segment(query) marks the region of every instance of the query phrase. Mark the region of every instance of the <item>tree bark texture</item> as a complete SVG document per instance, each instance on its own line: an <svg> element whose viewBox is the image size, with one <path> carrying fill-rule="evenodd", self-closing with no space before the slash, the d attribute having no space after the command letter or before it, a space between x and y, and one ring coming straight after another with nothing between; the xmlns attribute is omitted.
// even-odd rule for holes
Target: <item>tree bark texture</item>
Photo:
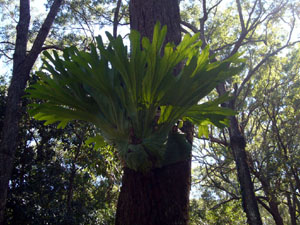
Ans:
<svg viewBox="0 0 300 225"><path fill-rule="evenodd" d="M13 59L13 72L11 82L8 91L6 109L2 132L0 150L0 225L3 224L7 195L8 185L13 167L13 163L17 144L19 128L19 121L21 117L20 111L21 107L21 98L24 93L24 90L29 79L30 72L36 60L42 49L42 47L48 34L62 2L62 0L55 0L52 5L50 10L39 32L29 53L26 54L28 38L30 18L30 0L20 0L20 15L17 27L17 34Z"/></svg>
<svg viewBox="0 0 300 225"><path fill-rule="evenodd" d="M186 161L162 168L155 169L146 174L140 173L127 168L124 169L124 173L122 181L122 186L117 207L116 221L116 225L169 225L182 224L186 225L188 222L188 208L190 184L189 178L190 176L190 163Z"/></svg>
<svg viewBox="0 0 300 225"><path fill-rule="evenodd" d="M187 159L162 168L156 168L147 173L141 173L125 168L122 180L122 186L118 201L116 217L116 225L173 225L177 224L184 225L188 224L189 195L191 183L191 158ZM140 32L142 36L147 36L151 41L154 26L158 20L163 25L167 25L167 33L166 42L172 42L177 44L181 41L180 23L179 4L177 0L151 0L147 1L139 0L130 0L130 20L131 28ZM192 144L193 130L192 126L187 126L185 133L187 133L188 141Z"/></svg>
<svg viewBox="0 0 300 225"><path fill-rule="evenodd" d="M173 42L178 45L181 40L180 23L180 15L179 4L178 0L149 0L145 1L141 0L131 0L129 5L130 15L130 24L131 28L140 31L141 35L147 37L151 40L152 38L154 25L155 25L157 21L160 21L162 25L167 25L167 34L165 42Z"/></svg>
<svg viewBox="0 0 300 225"><path fill-rule="evenodd" d="M237 118L233 115L230 119L230 138L231 146L235 160L237 169L238 178L240 185L242 198L242 202L243 208L246 214L249 225L262 225L262 223L254 190L254 186L251 177L249 167L247 161L247 157L245 149L246 145L246 142L244 137L239 129Z"/></svg>

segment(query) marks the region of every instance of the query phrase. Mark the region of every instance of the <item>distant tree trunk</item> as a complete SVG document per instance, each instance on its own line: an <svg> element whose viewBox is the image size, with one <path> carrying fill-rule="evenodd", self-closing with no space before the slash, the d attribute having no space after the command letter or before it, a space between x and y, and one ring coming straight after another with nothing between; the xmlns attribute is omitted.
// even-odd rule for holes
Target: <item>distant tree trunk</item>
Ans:
<svg viewBox="0 0 300 225"><path fill-rule="evenodd" d="M291 224L292 225L297 225L296 209L296 205L295 203L296 197L294 193L293 194L286 193L288 194L286 194L289 211ZM292 202L291 195L292 195L293 197L294 202L293 200Z"/></svg>
<svg viewBox="0 0 300 225"><path fill-rule="evenodd" d="M230 140L231 146L235 161L237 169L238 179L240 184L242 199L242 204L248 220L248 225L262 225L262 223L254 190L254 186L251 177L249 167L247 163L247 157L245 149L246 145L246 141L239 128L238 122L236 117L232 116L230 119Z"/></svg>
<svg viewBox="0 0 300 225"><path fill-rule="evenodd" d="M125 167L122 181L122 185L117 207L116 220L116 225L188 225L188 219L189 196L191 181L191 158L185 160L172 165L154 169L146 174L134 171ZM155 23L159 20L162 25L167 25L168 34L167 32L166 42L172 42L177 44L181 41L180 25L179 2L176 0L130 0L130 20L131 28L139 31L142 35L151 39ZM187 130L185 131L188 135L189 142L192 142L192 126L187 126Z"/></svg>
<svg viewBox="0 0 300 225"><path fill-rule="evenodd" d="M0 148L0 225L3 224L7 196L8 184L11 176L17 143L18 136L21 104L21 99L28 80L30 72L38 56L42 50L42 47L47 36L61 4L63 0L55 0L52 5L50 10L35 40L32 48L27 55L27 49L30 18L30 0L20 0L20 12L19 21L17 27L17 34L13 59L13 72L11 82L8 91L6 110L3 124Z"/></svg>
<svg viewBox="0 0 300 225"><path fill-rule="evenodd" d="M270 183L267 181L263 181L265 182L261 182L266 196L267 196L267 200L269 204L270 212L274 220L276 225L284 225L283 219L282 218L280 214L278 206L279 206L279 203L276 197L270 188Z"/></svg>

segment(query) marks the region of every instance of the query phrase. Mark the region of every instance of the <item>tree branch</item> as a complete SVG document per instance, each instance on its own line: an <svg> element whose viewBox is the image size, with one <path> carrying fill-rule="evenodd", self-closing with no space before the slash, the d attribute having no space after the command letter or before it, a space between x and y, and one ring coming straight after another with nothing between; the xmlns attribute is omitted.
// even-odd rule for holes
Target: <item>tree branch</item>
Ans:
<svg viewBox="0 0 300 225"><path fill-rule="evenodd" d="M244 20L242 12L242 8L241 5L240 0L236 0L236 2L238 10L239 18L242 31L242 33L245 33L246 31ZM255 7L254 5L253 9Z"/></svg>
<svg viewBox="0 0 300 225"><path fill-rule="evenodd" d="M56 45L46 45L42 47L41 51L50 50L48 49L53 49L63 51L64 48Z"/></svg>
<svg viewBox="0 0 300 225"><path fill-rule="evenodd" d="M16 44L8 41L1 41L0 44L5 44L14 45Z"/></svg>
<svg viewBox="0 0 300 225"><path fill-rule="evenodd" d="M9 56L6 52L5 50L0 49L0 54L1 52L0 56L2 54L9 60L6 62L10 62L8 61L13 60L13 57Z"/></svg>
<svg viewBox="0 0 300 225"><path fill-rule="evenodd" d="M44 22L41 27L35 40L29 54L28 55L26 61L27 61L26 66L27 67L26 69L30 71L37 58L39 54L42 50L42 47L47 37L54 20L61 5L63 0L55 0L52 5L48 14Z"/></svg>
<svg viewBox="0 0 300 225"><path fill-rule="evenodd" d="M283 46L279 48L271 53L267 54L267 56L262 59L253 69L248 72L248 74L240 86L237 91L236 96L240 96L239 95L244 87L245 85L258 70L270 57L274 56L280 52L282 50L288 47L295 45L295 44L300 42L300 40L298 41L296 41L290 44L286 44Z"/></svg>
<svg viewBox="0 0 300 225"><path fill-rule="evenodd" d="M238 200L241 199L237 197L233 197L231 198L220 203L219 203L208 210L215 210L221 206L222 205L234 200Z"/></svg>
<svg viewBox="0 0 300 225"><path fill-rule="evenodd" d="M181 20L180 23L191 30L195 33L198 33L199 31L196 27L186 22Z"/></svg>

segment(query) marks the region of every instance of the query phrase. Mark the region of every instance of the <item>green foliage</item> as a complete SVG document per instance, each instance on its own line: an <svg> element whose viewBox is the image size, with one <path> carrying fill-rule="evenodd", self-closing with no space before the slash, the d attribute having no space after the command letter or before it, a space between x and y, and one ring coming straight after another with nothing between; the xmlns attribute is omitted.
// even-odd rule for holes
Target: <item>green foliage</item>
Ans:
<svg viewBox="0 0 300 225"><path fill-rule="evenodd" d="M190 224L193 225L205 224L214 225L223 225L227 224L234 225L246 224L246 217L242 209L240 201L234 201L222 202L222 199L217 200L210 196L204 196L204 194L200 200L192 199L190 202Z"/></svg>
<svg viewBox="0 0 300 225"><path fill-rule="evenodd" d="M240 71L241 67L229 67L230 62L238 62L236 55L225 61L210 63L208 47L200 52L201 42L197 42L199 35L190 36L186 35L178 46L168 43L163 47L167 27L160 28L160 23L155 26L152 43L148 38L142 38L142 50L141 47L140 34L133 30L130 35L131 50L130 55L120 36L115 39L107 32L110 43L108 47L104 46L101 37L97 38L98 46L90 45L91 52L80 51L73 47L65 49L62 59L55 51L53 57L48 53L43 54L49 60L44 60L46 72L39 72L40 81L33 85L27 91L30 98L46 100L41 104L33 104L30 113L38 120L46 120L45 124L59 123L58 127L65 127L67 123L73 120L81 120L89 122L97 126L100 130L101 134L107 142L116 146L123 161L131 168L137 170L144 170L161 165L165 152L168 133L177 121L181 118L199 123L208 121L215 125L223 127L227 116L233 113L218 107L218 101L198 105L199 100L204 97L220 82ZM180 71L175 77L174 71L182 62L186 62ZM155 120L158 108L162 109L157 124Z"/></svg>
<svg viewBox="0 0 300 225"><path fill-rule="evenodd" d="M106 146L99 148L83 145L86 136L92 136L97 137L92 126L83 126L76 122L68 124L64 129L56 129L55 125L44 126L42 122L31 119L23 107L23 116L20 122L19 140L11 178L9 186L5 224L16 224L21 225L44 224L58 225L69 224L92 224L105 225L114 223L115 210L121 176L118 160L114 153L114 149L110 146ZM3 118L5 106L5 86L0 80L0 118ZM22 105L28 104L28 99L23 99ZM2 124L0 121L0 129L2 129Z"/></svg>

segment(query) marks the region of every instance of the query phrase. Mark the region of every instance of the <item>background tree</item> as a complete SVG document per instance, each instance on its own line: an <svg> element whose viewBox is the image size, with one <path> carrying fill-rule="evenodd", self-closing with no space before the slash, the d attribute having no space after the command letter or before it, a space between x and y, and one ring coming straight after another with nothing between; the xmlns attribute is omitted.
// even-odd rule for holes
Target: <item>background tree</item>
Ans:
<svg viewBox="0 0 300 225"><path fill-rule="evenodd" d="M62 0L55 0L52 5L50 10L38 34L29 53L27 55L27 49L30 18L30 0L21 0L20 2L19 21L17 27L16 40L13 61L13 69L12 78L8 92L8 96L6 102L6 111L2 130L0 154L0 224L2 224L5 208L8 184L13 167L13 162L16 151L20 116L20 100L29 78L30 72L38 56L42 49L45 40L48 34L52 24L62 2Z"/></svg>
<svg viewBox="0 0 300 225"><path fill-rule="evenodd" d="M41 123L31 119L23 107L24 112L20 124L20 141L17 148L16 156L8 193L4 224L44 224L48 223L53 224L113 224L119 184L121 168L118 168L118 159L112 157L114 150L110 147L104 147L100 150L97 146L88 145L85 137L94 135L92 127L82 127L77 123L71 124L64 129L57 130L55 126L45 126ZM1 89L1 96L4 97L5 89ZM6 107L2 98L1 106Z"/></svg>
<svg viewBox="0 0 300 225"><path fill-rule="evenodd" d="M250 89L260 82L259 78L252 83L251 80L254 76L258 76L261 67L270 60L276 54L286 48L295 45L298 41L291 41L292 34L296 23L296 17L294 16L287 20L285 12L290 12L290 15L294 15L297 5L295 2L287 2L269 5L267 2L255 1L254 4L241 3L237 0L235 4L230 5L226 10L219 12L219 8L221 1L216 2L209 6L203 0L201 5L202 9L207 9L203 16L199 16L200 20L194 23L198 28L184 22L183 23L195 32L199 30L202 34L202 40L204 40L212 46L212 52L217 51L222 51L226 56L238 49L246 49L248 68L245 72L245 77L238 77L226 84L225 89L232 89L235 96L233 103L235 108L242 112L237 118L239 126L235 126L235 130L241 135L249 139L248 143L252 143L252 136L248 137L244 127L253 111L254 103L250 108L247 102L252 102ZM228 148L231 134L227 135L226 131L219 134L212 132L210 135L210 140L221 146L217 149ZM231 158L230 154L226 153L222 150L222 154L212 153L213 158L217 158L215 166L221 170L220 178L227 183L228 179L222 178L226 172L225 167L223 170L224 157ZM291 29L283 35L273 26L276 23L281 24L281 22ZM191 7L188 16L197 14L195 7ZM258 29L263 26L266 34L260 34ZM248 11L248 18L244 16L246 11ZM247 166L248 162L245 160L243 164ZM224 39L219 37L225 34ZM218 181L214 184L217 188ZM248 111L250 116L245 115ZM229 25L232 29L226 28ZM242 179L247 176L241 176ZM209 162L209 154L207 158ZM280 221L279 217L276 221ZM241 182L241 189L243 187Z"/></svg>

